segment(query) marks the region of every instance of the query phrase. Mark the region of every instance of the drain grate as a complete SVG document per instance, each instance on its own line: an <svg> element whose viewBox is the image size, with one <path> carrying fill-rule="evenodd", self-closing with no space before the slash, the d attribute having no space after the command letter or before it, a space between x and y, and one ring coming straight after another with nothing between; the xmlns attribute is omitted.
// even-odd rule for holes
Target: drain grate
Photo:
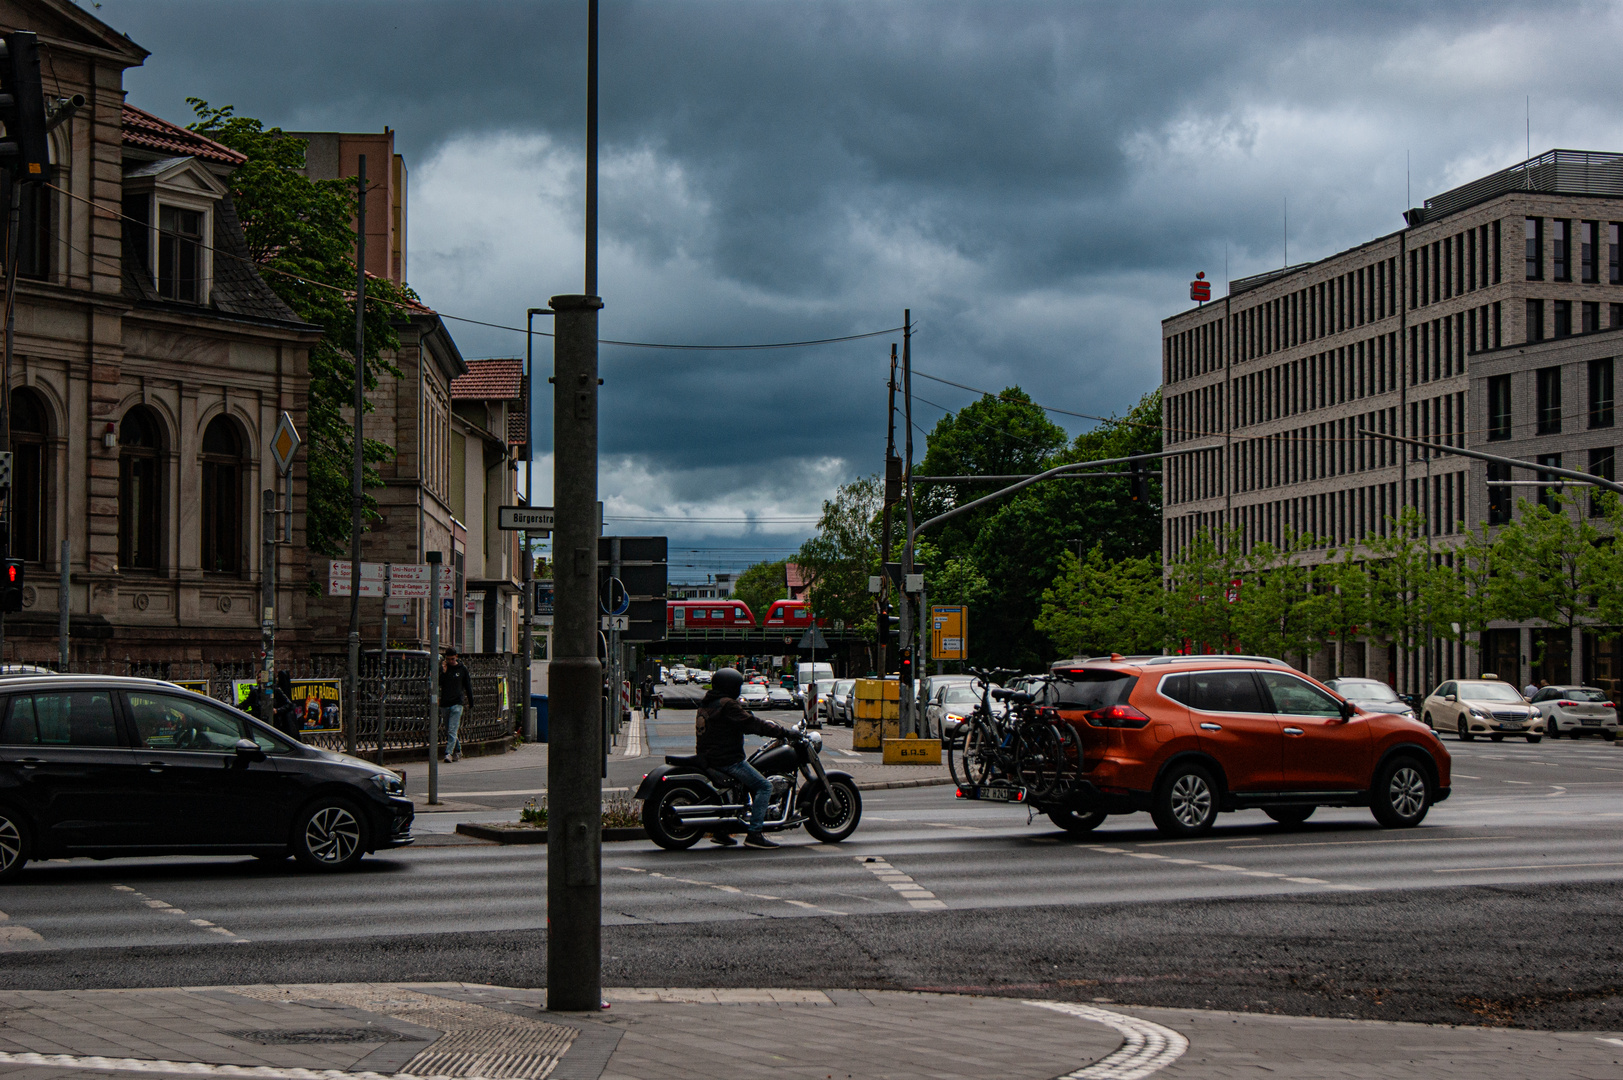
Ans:
<svg viewBox="0 0 1623 1080"><path fill-rule="evenodd" d="M449 1032L409 1062L401 1071L418 1076L479 1077L494 1080L518 1080L545 1076L568 1048L575 1034L572 1029L554 1027L550 1030L516 1030L512 1028L472 1029Z"/></svg>
<svg viewBox="0 0 1623 1080"><path fill-rule="evenodd" d="M234 1037L248 1040L265 1045L330 1044L407 1041L407 1037L387 1029L376 1027L359 1027L355 1028L327 1028L303 1030L285 1030L281 1029L230 1031L221 1033Z"/></svg>

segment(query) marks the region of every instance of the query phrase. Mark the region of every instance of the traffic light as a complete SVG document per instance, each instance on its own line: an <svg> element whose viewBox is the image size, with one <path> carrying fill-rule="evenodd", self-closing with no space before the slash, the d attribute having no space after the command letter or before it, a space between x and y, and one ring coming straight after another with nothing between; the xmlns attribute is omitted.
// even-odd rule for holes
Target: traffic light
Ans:
<svg viewBox="0 0 1623 1080"><path fill-rule="evenodd" d="M4 569L4 581L0 585L0 612L17 612L23 609L23 590L25 582L25 573L24 560L16 558L6 558L3 563Z"/></svg>
<svg viewBox="0 0 1623 1080"><path fill-rule="evenodd" d="M888 645L899 643L899 616L892 614L892 610L889 600L884 600L879 603L877 619L878 637L879 644Z"/></svg>
<svg viewBox="0 0 1623 1080"><path fill-rule="evenodd" d="M914 678L914 665L913 650L909 648L901 648L899 652L899 677L901 686L909 686Z"/></svg>
<svg viewBox="0 0 1623 1080"><path fill-rule="evenodd" d="M1136 503L1147 505L1149 501L1148 487L1142 464L1138 462L1131 462L1130 491L1131 500Z"/></svg>
<svg viewBox="0 0 1623 1080"><path fill-rule="evenodd" d="M4 142L0 142L0 166L21 182L49 180L49 160L47 140L47 125L36 34L25 31L14 31L0 35L0 120L5 126Z"/></svg>

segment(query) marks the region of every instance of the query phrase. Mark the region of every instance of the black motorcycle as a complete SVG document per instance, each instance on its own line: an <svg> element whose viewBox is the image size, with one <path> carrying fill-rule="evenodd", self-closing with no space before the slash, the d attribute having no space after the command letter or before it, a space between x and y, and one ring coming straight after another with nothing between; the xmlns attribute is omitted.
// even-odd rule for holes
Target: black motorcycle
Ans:
<svg viewBox="0 0 1623 1080"><path fill-rule="evenodd" d="M853 777L846 772L825 770L820 760L821 734L805 731L802 721L787 738L769 741L748 758L751 765L772 783L772 792L763 831L783 831L802 826L819 841L836 844L852 835L861 817L861 798ZM651 839L666 850L686 850L706 834L718 830L741 831L747 827L750 809L749 796L728 774L706 767L699 757L666 756L666 764L646 774L634 797L642 803L642 819Z"/></svg>

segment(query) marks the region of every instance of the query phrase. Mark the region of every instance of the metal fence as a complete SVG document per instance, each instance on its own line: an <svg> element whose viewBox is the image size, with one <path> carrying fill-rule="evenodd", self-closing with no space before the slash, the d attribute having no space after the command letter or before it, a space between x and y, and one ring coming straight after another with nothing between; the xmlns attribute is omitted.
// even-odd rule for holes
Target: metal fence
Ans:
<svg viewBox="0 0 1623 1080"><path fill-rule="evenodd" d="M425 752L430 701L437 703L437 679L430 681L427 652L390 652L381 670L377 650L361 656L358 702L343 701L343 724L354 724L356 753L377 757L382 699L382 749L393 757ZM458 733L465 747L495 747L511 737L520 725L529 698L521 658L510 654L462 654L473 684L473 705L465 710ZM252 658L232 661L99 661L70 663L64 673L142 677L195 684L195 688L218 700L235 704L237 684L256 680L261 661ZM342 686L347 678L347 659L342 656L281 660L276 666L295 680L335 680ZM309 732L300 736L307 744L330 750L345 750L345 730L333 732Z"/></svg>

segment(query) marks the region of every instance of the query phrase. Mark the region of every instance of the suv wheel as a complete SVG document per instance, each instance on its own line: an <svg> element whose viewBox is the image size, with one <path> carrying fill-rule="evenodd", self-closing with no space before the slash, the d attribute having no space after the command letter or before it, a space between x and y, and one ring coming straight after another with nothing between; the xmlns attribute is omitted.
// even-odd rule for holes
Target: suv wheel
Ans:
<svg viewBox="0 0 1623 1080"><path fill-rule="evenodd" d="M28 859L30 850L27 826L15 812L5 806L0 806L0 882L12 880L19 874Z"/></svg>
<svg viewBox="0 0 1623 1080"><path fill-rule="evenodd" d="M326 871L350 870L361 859L366 850L367 830L362 812L346 799L329 796L315 800L297 819L294 836L294 853L299 862L310 868Z"/></svg>
<svg viewBox="0 0 1623 1080"><path fill-rule="evenodd" d="M1288 828L1298 826L1305 822L1314 812L1317 807L1307 806L1283 806L1281 807L1272 807L1264 809L1265 814L1274 821Z"/></svg>
<svg viewBox="0 0 1623 1080"><path fill-rule="evenodd" d="M1170 836L1194 836L1210 830L1218 812L1218 794L1216 782L1207 768L1192 763L1175 766L1169 770L1156 792L1151 815L1159 831Z"/></svg>
<svg viewBox="0 0 1623 1080"><path fill-rule="evenodd" d="M1458 719L1457 726L1457 731L1460 741L1465 742L1469 742L1474 740L1475 736L1470 730L1467 720L1463 716Z"/></svg>
<svg viewBox="0 0 1623 1080"><path fill-rule="evenodd" d="M1403 756L1390 761L1378 772L1371 794L1371 809L1377 820L1384 826L1393 828L1416 826L1425 817L1432 799L1432 785L1425 767L1413 757Z"/></svg>

